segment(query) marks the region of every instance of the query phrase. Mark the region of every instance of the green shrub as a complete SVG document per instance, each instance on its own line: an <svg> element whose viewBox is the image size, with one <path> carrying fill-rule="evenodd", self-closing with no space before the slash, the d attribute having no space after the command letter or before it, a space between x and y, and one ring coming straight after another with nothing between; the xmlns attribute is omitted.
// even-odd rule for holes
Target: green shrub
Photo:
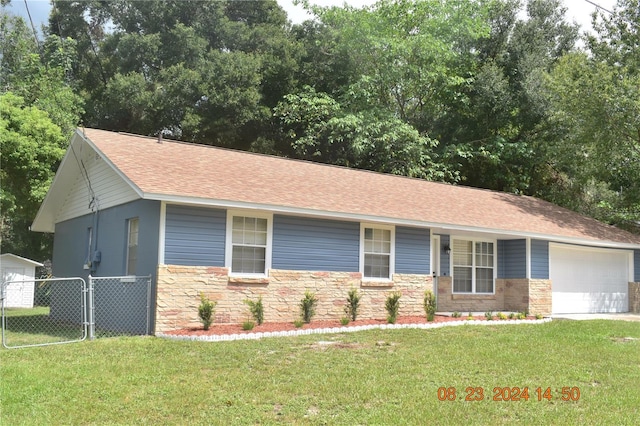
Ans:
<svg viewBox="0 0 640 426"><path fill-rule="evenodd" d="M302 320L306 323L310 323L311 319L315 314L315 308L318 302L318 300L315 295L315 293L310 292L306 290L305 295L300 304Z"/></svg>
<svg viewBox="0 0 640 426"><path fill-rule="evenodd" d="M345 308L345 312L352 321L356 321L360 304L361 297L357 289L352 289L348 292L347 303Z"/></svg>
<svg viewBox="0 0 640 426"><path fill-rule="evenodd" d="M340 320L341 325L344 326L348 325L350 321L349 317L342 317Z"/></svg>
<svg viewBox="0 0 640 426"><path fill-rule="evenodd" d="M248 320L242 323L242 329L246 331L251 330L254 328L255 324L255 322L250 320Z"/></svg>
<svg viewBox="0 0 640 426"><path fill-rule="evenodd" d="M493 320L494 316L494 315L492 311L489 311L485 312L485 318L488 320Z"/></svg>
<svg viewBox="0 0 640 426"><path fill-rule="evenodd" d="M471 312L469 312L467 318L468 321L473 320L474 320L473 316Z"/></svg>
<svg viewBox="0 0 640 426"><path fill-rule="evenodd" d="M519 312L517 315L517 319L526 319L526 312Z"/></svg>
<svg viewBox="0 0 640 426"><path fill-rule="evenodd" d="M497 317L501 320L506 320L507 318L506 314L505 314L502 312L501 312L497 314Z"/></svg>
<svg viewBox="0 0 640 426"><path fill-rule="evenodd" d="M243 302L248 305L253 318L258 325L262 324L264 320L264 310L262 300L262 296L259 296L258 301L254 301L247 299Z"/></svg>
<svg viewBox="0 0 640 426"><path fill-rule="evenodd" d="M452 317L455 318L459 318L461 317L461 313L457 311L455 311L452 313Z"/></svg>
<svg viewBox="0 0 640 426"><path fill-rule="evenodd" d="M302 327L304 323L302 319L297 319L296 321L295 319L293 323L296 328L300 328Z"/></svg>
<svg viewBox="0 0 640 426"><path fill-rule="evenodd" d="M535 316L537 320L543 319L543 315L541 314L536 314Z"/></svg>
<svg viewBox="0 0 640 426"><path fill-rule="evenodd" d="M435 294L430 290L426 290L424 296L423 305L427 319L427 321L433 321L435 316L436 308L436 301Z"/></svg>
<svg viewBox="0 0 640 426"><path fill-rule="evenodd" d="M387 312L387 319L388 323L394 324L396 322L399 310L400 305L399 300L401 296L401 292L394 292L389 295L386 300L385 304L385 308Z"/></svg>
<svg viewBox="0 0 640 426"><path fill-rule="evenodd" d="M509 312L508 318L510 319L514 319L516 316L512 311L510 314Z"/></svg>
<svg viewBox="0 0 640 426"><path fill-rule="evenodd" d="M198 308L198 314L199 318L203 325L204 330L208 330L213 322L216 303L212 301L201 292L200 295L201 302Z"/></svg>

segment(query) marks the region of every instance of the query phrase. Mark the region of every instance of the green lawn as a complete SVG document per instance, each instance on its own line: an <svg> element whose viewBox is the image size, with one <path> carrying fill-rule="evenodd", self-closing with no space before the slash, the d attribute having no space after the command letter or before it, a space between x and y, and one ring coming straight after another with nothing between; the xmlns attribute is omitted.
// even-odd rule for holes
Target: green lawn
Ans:
<svg viewBox="0 0 640 426"><path fill-rule="evenodd" d="M1 424L302 424L504 424L521 421L530 424L637 424L640 414L640 324L618 321L555 321L540 325L463 326L430 330L391 330L217 343L172 341L148 337L111 338L66 345L0 351ZM529 387L529 401L493 401L495 388ZM438 388L456 388L455 401L439 401ZM562 387L572 389L574 399L580 391L578 401L561 401ZM482 401L464 401L467 393L479 400L479 391L465 391L467 387L481 388L485 393ZM551 400L538 400L536 388L551 389Z"/></svg>

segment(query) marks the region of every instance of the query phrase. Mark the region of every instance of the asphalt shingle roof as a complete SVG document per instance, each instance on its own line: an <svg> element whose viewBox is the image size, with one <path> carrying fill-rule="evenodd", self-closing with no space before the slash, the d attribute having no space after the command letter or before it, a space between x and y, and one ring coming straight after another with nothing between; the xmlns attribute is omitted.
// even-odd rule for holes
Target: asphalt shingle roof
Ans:
<svg viewBox="0 0 640 426"><path fill-rule="evenodd" d="M173 197L246 203L284 208L300 209L328 216L332 214L358 216L459 227L585 240L633 244L640 244L640 237L536 198L346 168L207 146L165 140L161 143L153 138L86 128L82 130L85 136L109 161L150 199Z"/></svg>

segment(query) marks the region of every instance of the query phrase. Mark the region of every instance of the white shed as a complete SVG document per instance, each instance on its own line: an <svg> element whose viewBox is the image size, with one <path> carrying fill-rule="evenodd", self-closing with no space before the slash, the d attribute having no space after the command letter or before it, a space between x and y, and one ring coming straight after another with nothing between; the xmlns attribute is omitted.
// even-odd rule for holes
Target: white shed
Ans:
<svg viewBox="0 0 640 426"><path fill-rule="evenodd" d="M44 266L41 263L12 254L7 253L0 255L0 274L2 281L2 296L4 299L4 306L12 308L32 308L34 304L35 288L35 268L39 266Z"/></svg>

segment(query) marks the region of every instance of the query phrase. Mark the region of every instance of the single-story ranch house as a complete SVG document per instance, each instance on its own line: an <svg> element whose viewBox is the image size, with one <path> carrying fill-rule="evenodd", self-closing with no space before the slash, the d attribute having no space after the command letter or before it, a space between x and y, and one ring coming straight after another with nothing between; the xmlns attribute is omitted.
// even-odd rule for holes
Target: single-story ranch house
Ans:
<svg viewBox="0 0 640 426"><path fill-rule="evenodd" d="M435 290L439 311L528 311L534 314L640 311L640 237L535 198L226 149L92 129L78 129L31 229L40 232L54 232L53 270L56 277L93 276L153 275L156 332L198 325L197 308L201 291L217 302L215 322L238 323L250 318L245 300L262 296L266 321L293 321L299 317L299 304L306 290L314 291L319 300L316 319L338 319L343 316L347 292L354 287L362 296L360 317L385 318L384 302L389 292L402 292L400 315L423 315L422 301L425 290Z"/></svg>

